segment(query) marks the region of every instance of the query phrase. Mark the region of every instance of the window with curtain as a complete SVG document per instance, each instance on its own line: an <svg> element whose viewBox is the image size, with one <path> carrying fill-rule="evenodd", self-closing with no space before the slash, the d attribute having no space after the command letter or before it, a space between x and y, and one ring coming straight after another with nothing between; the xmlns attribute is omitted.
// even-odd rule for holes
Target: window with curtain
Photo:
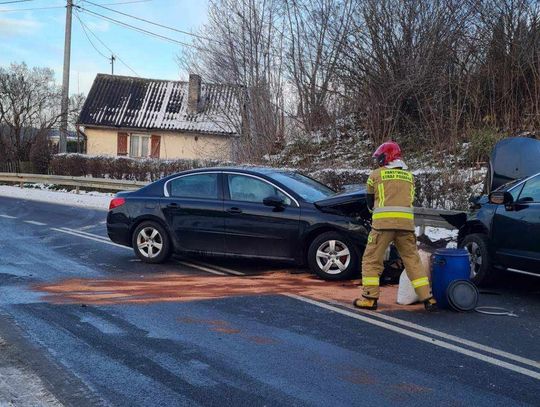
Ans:
<svg viewBox="0 0 540 407"><path fill-rule="evenodd" d="M130 151L129 153L130 157L150 157L150 136L141 134L130 134Z"/></svg>

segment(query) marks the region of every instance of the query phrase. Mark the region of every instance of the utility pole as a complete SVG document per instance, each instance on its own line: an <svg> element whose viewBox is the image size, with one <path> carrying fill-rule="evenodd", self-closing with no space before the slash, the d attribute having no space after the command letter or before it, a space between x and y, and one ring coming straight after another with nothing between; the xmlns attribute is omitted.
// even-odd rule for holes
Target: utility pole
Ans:
<svg viewBox="0 0 540 407"><path fill-rule="evenodd" d="M64 50L63 80L62 85L61 116L59 140L59 152L64 154L67 150L67 135L68 119L69 97L69 83L70 65L71 43L72 15L73 0L67 0L66 9L65 41Z"/></svg>
<svg viewBox="0 0 540 407"><path fill-rule="evenodd" d="M111 62L110 61L111 65L111 75L114 75L114 62L116 59L116 58L113 53L110 58Z"/></svg>

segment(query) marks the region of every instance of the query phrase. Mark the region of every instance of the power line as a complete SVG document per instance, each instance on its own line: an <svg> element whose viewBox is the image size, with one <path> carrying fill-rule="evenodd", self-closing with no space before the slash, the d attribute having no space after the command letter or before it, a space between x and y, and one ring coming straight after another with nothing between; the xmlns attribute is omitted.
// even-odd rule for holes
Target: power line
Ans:
<svg viewBox="0 0 540 407"><path fill-rule="evenodd" d="M13 0L11 1L4 1L0 2L0 5L6 4L10 4L26 2L32 1L34 0Z"/></svg>
<svg viewBox="0 0 540 407"><path fill-rule="evenodd" d="M103 20L111 22L115 24L138 32L143 34L170 42L176 44L192 48L202 52L206 52L210 49L188 43L163 35L135 26L113 18L96 12L92 10L85 8L81 6L75 6L81 11L87 13ZM282 56L278 54L269 53L269 54L278 57ZM89 1L83 0L87 2Z"/></svg>
<svg viewBox="0 0 540 407"><path fill-rule="evenodd" d="M130 1L121 2L109 3L105 3L101 4L101 6L114 5L120 5L127 4L140 3L154 1L152 0L134 0Z"/></svg>
<svg viewBox="0 0 540 407"><path fill-rule="evenodd" d="M176 32L202 39L215 42L220 43L220 42L214 39L200 35L192 33L172 27L168 26L162 24L129 14L107 7L102 4L96 4L91 1L87 0L83 0L85 3L105 9L124 16L144 22L150 24L163 28Z"/></svg>
<svg viewBox="0 0 540 407"><path fill-rule="evenodd" d="M80 6L76 6L82 11L88 13L97 17L111 22L115 24L123 26L142 33L162 39L180 45L194 48L199 50L204 51L204 49L200 47L187 43L165 36L134 26L129 24L95 12L91 10L86 9Z"/></svg>
<svg viewBox="0 0 540 407"><path fill-rule="evenodd" d="M138 77L140 77L140 75L132 68L116 53L103 42L89 27L85 25L78 15L78 13L76 13L77 16L82 25L84 25L86 28L94 38L98 41L125 66ZM108 57L104 57L108 59L110 58Z"/></svg>
<svg viewBox="0 0 540 407"><path fill-rule="evenodd" d="M95 46L93 42L90 38L88 34L86 25L83 23L78 14L79 13L75 13L75 15L81 25L81 26L86 37L89 42L98 54L107 59L110 58L104 54Z"/></svg>
<svg viewBox="0 0 540 407"><path fill-rule="evenodd" d="M25 11L43 10L50 9L57 9L61 8L65 9L66 6L49 6L51 7L46 7L28 8L16 9L0 10L0 13L10 12Z"/></svg>

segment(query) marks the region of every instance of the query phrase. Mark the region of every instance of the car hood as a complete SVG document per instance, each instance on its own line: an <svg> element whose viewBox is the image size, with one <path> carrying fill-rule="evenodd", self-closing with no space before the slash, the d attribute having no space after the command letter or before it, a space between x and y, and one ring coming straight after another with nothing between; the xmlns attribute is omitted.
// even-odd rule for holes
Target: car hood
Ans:
<svg viewBox="0 0 540 407"><path fill-rule="evenodd" d="M495 145L492 151L490 162L490 171L487 182L487 191L488 193L510 181L530 176L540 172L540 140L531 138L517 137L510 137L502 140Z"/></svg>
<svg viewBox="0 0 540 407"><path fill-rule="evenodd" d="M366 191L365 186L349 186L343 191L322 200L314 202L314 204L320 211L335 213L355 217L369 218L369 213L366 201Z"/></svg>

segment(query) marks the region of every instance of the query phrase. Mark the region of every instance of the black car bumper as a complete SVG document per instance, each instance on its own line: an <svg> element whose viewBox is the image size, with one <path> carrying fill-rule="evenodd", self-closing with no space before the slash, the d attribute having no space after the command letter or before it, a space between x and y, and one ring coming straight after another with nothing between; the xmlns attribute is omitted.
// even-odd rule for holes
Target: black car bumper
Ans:
<svg viewBox="0 0 540 407"><path fill-rule="evenodd" d="M107 216L107 233L111 241L115 243L131 247L131 235L130 226L128 222L127 223L124 214L115 213L111 211Z"/></svg>

